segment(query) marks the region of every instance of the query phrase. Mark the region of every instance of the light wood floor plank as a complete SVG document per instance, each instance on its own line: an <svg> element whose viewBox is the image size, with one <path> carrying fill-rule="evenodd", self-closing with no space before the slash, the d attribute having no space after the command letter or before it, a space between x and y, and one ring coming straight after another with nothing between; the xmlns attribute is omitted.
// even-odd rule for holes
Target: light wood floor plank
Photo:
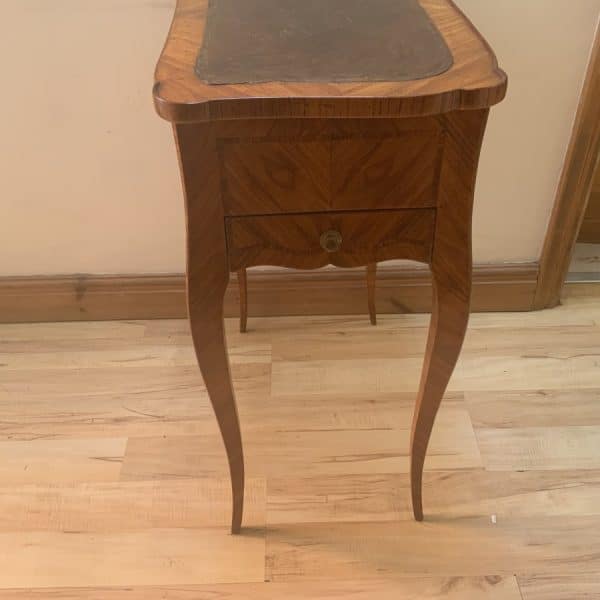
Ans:
<svg viewBox="0 0 600 600"><path fill-rule="evenodd" d="M495 524L484 518L447 520L439 519L419 523L408 521L378 523L302 524L270 526L267 530L267 577L272 581L301 581L313 579L380 577L385 574L421 575L432 574L450 576L457 573L470 576L492 574L509 576L527 568L540 574L555 574L558 565L572 573L596 573L600 571L600 537L597 532L598 517L564 517L560 519L539 517L501 519Z"/></svg>
<svg viewBox="0 0 600 600"><path fill-rule="evenodd" d="M273 347L272 354L274 361L291 361L295 362L329 360L333 357L341 357L345 360L362 359L419 358L423 357L428 328L426 323L421 326L407 326L398 319L384 319L374 330L368 326L349 328L341 321L337 328L322 329L318 323L309 323L302 330L294 331L293 337L272 336ZM556 325L536 328L520 326L496 328L471 325L467 333L461 355L486 353L496 356L514 357L516 347L524 356L564 358L580 353L598 354L598 345L588 326L576 326L568 328Z"/></svg>
<svg viewBox="0 0 600 600"><path fill-rule="evenodd" d="M468 410L475 428L508 428L595 425L600 425L600 411L597 406L600 395L600 388L585 389L516 391L503 390L468 392L465 396Z"/></svg>
<svg viewBox="0 0 600 600"><path fill-rule="evenodd" d="M434 520L446 520L461 517L477 517L492 518L583 515L600 515L600 471L546 471L502 473L478 470L426 472L424 479L424 499L427 516ZM269 525L320 522L370 522L404 520L412 520L409 477L403 474L385 475L361 475L329 476L300 478L296 477L268 478L267 521Z"/></svg>
<svg viewBox="0 0 600 600"><path fill-rule="evenodd" d="M510 356L487 356L483 354L474 356L466 355L459 361L449 387L452 390L472 391L501 389L509 391L514 390L533 390L549 388L559 390L578 390L584 388L593 388L598 386L598 362L600 354L593 352L574 353L563 356L548 356L533 354L514 354ZM600 329L593 333L600 339Z"/></svg>
<svg viewBox="0 0 600 600"><path fill-rule="evenodd" d="M349 394L320 394L310 395L294 394L279 396L273 394L249 393L238 399L239 408L245 431L267 431L297 433L331 430L384 430L399 429L408 430L411 425L415 402L415 393L367 393L357 390ZM450 393L445 396L439 415L440 423L445 427L455 426L461 422L470 422L467 406L464 402L462 393Z"/></svg>
<svg viewBox="0 0 600 600"><path fill-rule="evenodd" d="M522 600L514 577L487 576L489 577L407 578L398 577L386 580L352 580L335 582L297 583L278 583L202 585L155 587L101 588L76 588L0 591L0 600L8 599L19 600L218 600L282 600L338 600L342 598L350 600L447 600Z"/></svg>
<svg viewBox="0 0 600 600"><path fill-rule="evenodd" d="M143 337L147 325L142 321L105 321L91 322L81 321L79 322L33 323L1 324L2 342L39 342L45 340L71 340L76 344L83 340L110 339L125 339L134 340ZM171 328L174 321L162 321Z"/></svg>
<svg viewBox="0 0 600 600"><path fill-rule="evenodd" d="M147 367L196 366L196 360L191 340L186 339L184 343L169 343L164 340L150 343L145 338L142 343L138 341L134 343L127 340L119 343L103 340L99 343L93 340L87 344L58 343L53 349L47 342L40 348L36 342L25 344L3 343L0 347L0 361L3 371L49 369L75 369ZM235 364L270 362L270 345L253 343L251 337L246 344L229 344L230 361Z"/></svg>
<svg viewBox="0 0 600 600"><path fill-rule="evenodd" d="M526 390L536 390L541 388L574 389L597 387L598 383L597 365L599 353L573 353L566 356L546 356L538 354L527 354L519 356L510 356L475 353L471 355L467 352L461 357L449 386L449 391ZM313 394L351 393L359 387L372 393L389 392L416 391L422 365L422 357L415 358L326 360L284 361L274 362L272 380L273 392L278 395L294 393ZM600 338L600 329L597 334Z"/></svg>
<svg viewBox="0 0 600 600"><path fill-rule="evenodd" d="M18 486L0 486L0 532L45 531L108 532L131 531L155 528L175 528L226 527L231 521L231 491L229 478L217 479L187 479L107 483L42 484ZM264 527L266 498L265 481L260 479L249 479L246 483L245 525L251 527Z"/></svg>
<svg viewBox="0 0 600 600"><path fill-rule="evenodd" d="M88 438L90 439L62 440L0 441L0 485L43 482L52 483L62 483L80 481L118 481L127 440L123 438Z"/></svg>
<svg viewBox="0 0 600 600"><path fill-rule="evenodd" d="M449 385L449 391L483 391L499 389L507 390L568 389L592 388L598 386L598 355L588 353L571 355L564 358L558 358L535 355L511 356L498 356L482 354L471 355L467 353L461 357ZM314 360L300 362L284 361L273 363L272 380L273 394L282 395L295 393L310 394L330 394L349 393L360 388L371 393L417 391L422 364L422 357L416 358L384 359ZM600 329L597 334L600 339Z"/></svg>
<svg viewBox="0 0 600 600"><path fill-rule="evenodd" d="M214 429L215 419L201 376L196 366L179 367L146 367L36 370L32 371L22 370L4 372L0 394L0 440L19 440L106 437L143 437L179 434L201 435ZM232 365L238 398L241 404L247 395L254 395L263 399L268 397L270 386L270 363L245 363Z"/></svg>
<svg viewBox="0 0 600 600"><path fill-rule="evenodd" d="M371 394L397 392L416 392L422 364L422 357L417 358L391 359L349 359L309 360L300 362L288 361L275 361L272 366L272 393L279 396L294 394L312 395L319 394L343 395L350 394L359 389Z"/></svg>
<svg viewBox="0 0 600 600"><path fill-rule="evenodd" d="M319 327L313 325L295 333L293 337L273 336L273 361L302 361L329 360L333 357L343 356L345 360L372 358L388 359L390 357L404 358L409 357L423 358L428 327L402 327L397 321L385 320L374 330L370 324L348 330L342 321L337 328L324 331Z"/></svg>
<svg viewBox="0 0 600 600"><path fill-rule="evenodd" d="M553 575L527 575L519 576L518 580L523 600L595 600L600 597L600 573L578 575L557 573Z"/></svg>
<svg viewBox="0 0 600 600"><path fill-rule="evenodd" d="M294 473L298 476L317 475L391 473L408 472L410 421L406 421L403 428L381 428L339 429L306 427L300 420L282 419L280 429L251 429L244 432L244 444L248 475L256 477L263 477ZM157 479L183 477L218 477L227 473L226 461L217 430L213 435L195 436L167 436L152 438L129 438L121 475L123 480ZM482 464L471 423L465 409L447 409L440 413L438 426L434 432L427 460L427 469L458 469L479 468Z"/></svg>
<svg viewBox="0 0 600 600"><path fill-rule="evenodd" d="M240 536L232 536L227 528L189 529L157 529L130 532L125 529L117 533L43 532L0 533L0 562L3 566L0 586L4 588L127 586L166 585L207 583L258 582L264 580L264 557L265 549L264 530L257 529Z"/></svg>
<svg viewBox="0 0 600 600"><path fill-rule="evenodd" d="M600 414L598 369L600 329L600 287L570 287L562 307L533 314L473 314L463 353L435 425L424 480L425 523L412 520L408 472L408 440L429 315L383 316L375 329L365 316L250 320L249 334L239 334L237 318L226 322L247 463L246 507L242 537L228 534L231 495L225 452L202 380L196 366L187 321L72 323L0 326L0 600L237 600L280 599L566 600L600 598Z"/></svg>
<svg viewBox="0 0 600 600"><path fill-rule="evenodd" d="M537 356L541 357L566 358L580 353L596 354L598 350L594 334L596 327L587 325L566 327L562 325L532 326L527 320L524 324L502 327L478 326L472 323L467 333L462 350L463 355L480 354L484 353L496 356L514 357L516 353L524 358ZM493 315L492 320L497 317Z"/></svg>
<svg viewBox="0 0 600 600"><path fill-rule="evenodd" d="M478 429L477 435L486 469L498 471L571 469L600 469L600 426L572 426L568 427L534 428L530 427L511 429Z"/></svg>

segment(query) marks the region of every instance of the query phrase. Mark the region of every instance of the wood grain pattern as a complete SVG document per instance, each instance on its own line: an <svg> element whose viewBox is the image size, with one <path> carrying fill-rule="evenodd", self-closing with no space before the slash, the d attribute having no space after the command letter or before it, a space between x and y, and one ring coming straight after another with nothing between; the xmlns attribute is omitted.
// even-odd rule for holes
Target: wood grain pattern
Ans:
<svg viewBox="0 0 600 600"><path fill-rule="evenodd" d="M208 582L227 583L264 580L264 535L246 536L229 536L224 528L174 529L157 528L130 532L42 532L0 533L0 556L5 565L10 556L11 569L4 571L2 578L5 588L64 586L92 587L102 582L118 586L142 583L167 586L183 580L191 584ZM232 563L236 565L236 570L230 568Z"/></svg>
<svg viewBox="0 0 600 600"><path fill-rule="evenodd" d="M247 269L240 269L237 273L239 293L240 317L240 332L244 334L247 330L248 306L247 277Z"/></svg>
<svg viewBox="0 0 600 600"><path fill-rule="evenodd" d="M597 404L600 388L588 388L575 390L547 389L525 390L503 390L501 394L497 392L479 390L467 393L466 398L474 425L481 428L508 429L516 426L517 422L522 427L547 427L556 422L559 415L562 426L600 425L600 416L597 411ZM551 343L555 343L556 337L560 334L558 329L549 327ZM587 337L587 327L581 326L581 335L574 338L581 340ZM548 360L555 360L554 355L550 353L541 353ZM532 335L532 330L525 329L523 337ZM512 344L522 342L512 336ZM576 352L586 351L584 346L578 348ZM594 352L597 346L590 347L590 351ZM464 351L468 351L468 339Z"/></svg>
<svg viewBox="0 0 600 600"><path fill-rule="evenodd" d="M208 339L219 340L216 347L207 342L196 349L202 371L214 378L209 386L228 453L234 493L233 532L240 530L243 501L243 462L239 427L231 381L219 385L219 379L229 379L222 326L223 301L228 279L224 262L229 261L229 269L235 272L258 264L311 269L330 264L349 268L400 257L430 263L434 285L434 298L431 327L411 436L411 479L414 513L417 520L423 520L421 492L424 461L437 411L459 355L470 311L471 281L471 214L478 159L489 110L451 112L438 118L435 125L443 130L443 160L437 169L430 164L426 170L439 184L439 200L435 209L392 211L329 212L232 217L225 218L226 242L221 231L224 214L219 193L219 129L212 125L177 126L178 137L187 133L188 149L179 144L184 178L188 215L203 206L203 215L188 220L188 298L193 331L208 333ZM263 180L254 178L254 169L238 164L234 171L243 185L256 193L248 195L247 211L254 212L256 199L262 195L272 197ZM282 189L296 193L296 173L305 173L307 182L318 167L305 166L303 155L298 153L289 167L281 171ZM388 184L403 177L392 162L378 177ZM378 154L384 146L377 140L361 161L368 172L371 166L367 156L374 155L376 164L381 160ZM263 158L269 166L281 148L269 142ZM272 181L272 172L279 174L279 160L261 171ZM195 324L192 297L201 300ZM196 286L190 276L196 269L199 274ZM241 135L248 136L243 121L239 127ZM239 178L244 172L253 174L250 178ZM254 143L260 146L264 138L255 138ZM194 172L193 166L202 164L200 172ZM202 288L216 278L211 288ZM436 152L440 147L439 137L435 144ZM368 192L366 185L359 196ZM302 122L292 126L302 128Z"/></svg>
<svg viewBox="0 0 600 600"><path fill-rule="evenodd" d="M341 267L351 267L364 266L368 263L400 258L428 262L431 254L435 216L435 210L383 211L305 214L290 216L278 215L230 218L226 219L227 237L230 270L235 270L260 265L291 267L299 269L314 269L330 264ZM329 230L338 232L342 239L339 251L328 252L321 245L321 236Z"/></svg>
<svg viewBox="0 0 600 600"><path fill-rule="evenodd" d="M372 120L296 119L292 120L262 120L258 126L252 121L238 121L233 131L230 124L219 124L217 136L222 173L222 194L226 214L231 215L312 212L335 210L430 207L436 206L443 145L443 131L437 119Z"/></svg>
<svg viewBox="0 0 600 600"><path fill-rule="evenodd" d="M214 133L209 127L196 125L186 126L180 125L175 128L175 133L186 200L187 238L187 290L188 310L195 350L201 370L221 432L227 453L233 491L232 533L240 533L244 498L244 465L241 435L226 346L223 319L223 301L229 279L225 233L223 225L223 209L218 193L218 159L215 149Z"/></svg>
<svg viewBox="0 0 600 600"><path fill-rule="evenodd" d="M572 383L591 381L598 369L594 361L572 361L566 379L544 377L573 350L591 355L600 333L600 299L597 286L576 286L556 310L532 313L474 314L463 349L464 366L440 408L423 479L428 518L424 524L412 522L408 451L410 425L428 319L425 315L382 316L376 329L363 317L259 318L251 335L240 335L237 315L225 322L239 409L244 425L247 461L246 504L242 536L229 536L231 496L228 466L206 388L196 365L189 324L181 320L0 325L0 414L0 531L1 543L0 598L14 600L169 600L289 598L333 600L337 598L435 600L549 600L598 597L598 529L600 522L600 469L590 468L600 421L596 387L579 388ZM527 381L530 389L510 390L512 371L534 353L538 362ZM535 470L519 470L527 453L538 461ZM497 366L492 372L471 358L482 354ZM501 471L484 470L482 461L504 464ZM364 270L357 273L364 310ZM301 367L317 363L320 371L304 371ZM383 365L380 378L375 376L374 363ZM117 461L94 460L101 457L122 457ZM471 391L459 387L472 381Z"/></svg>
<svg viewBox="0 0 600 600"><path fill-rule="evenodd" d="M222 162L223 178L223 199L226 213L230 215L253 214L267 214L279 212L311 212L328 209L331 202L331 156L329 144L320 141L304 142L285 141L275 142L268 141L250 142L241 141L222 144L220 153Z"/></svg>
<svg viewBox="0 0 600 600"><path fill-rule="evenodd" d="M225 528L230 525L231 515L230 482L228 477L217 479L168 479L135 481L85 482L80 470L76 481L59 483L58 478L45 483L40 476L33 483L6 486L9 480L3 478L3 487L0 491L0 531L41 532L71 531L92 533L106 531L119 531L126 522L128 531L147 531L155 528L172 529ZM249 527L264 528L266 516L266 483L264 479L254 478L247 481L246 523Z"/></svg>
<svg viewBox="0 0 600 600"><path fill-rule="evenodd" d="M240 269L237 273L239 291L240 313L240 333L247 333L248 302L247 289L247 269ZM368 307L370 320L372 325L376 325L375 289L376 285L377 263L370 263L367 267L367 285Z"/></svg>
<svg viewBox="0 0 600 600"><path fill-rule="evenodd" d="M596 574L562 575L538 575L532 574L518 577L518 584L521 591L523 600L559 600L565 598L587 600L597 598L600 588L600 575Z"/></svg>
<svg viewBox="0 0 600 600"><path fill-rule="evenodd" d="M158 113L174 122L186 197L188 232L188 304L196 352L227 450L233 489L233 533L240 532L243 504L244 470L239 421L228 366L223 327L223 302L230 273L261 265L314 269L324 266L356 267L394 259L407 259L430 264L433 282L433 304L431 326L411 436L411 483L415 519L423 519L421 492L424 461L435 417L460 351L470 311L471 283L471 215L478 160L489 107L504 98L507 77L499 70L493 52L450 0L424 0L413 8L426 13L452 55L453 67L434 77L415 77L413 81L335 84L336 70L322 83L232 83L209 70L228 41L212 39L215 25L226 38L246 4L209 5L205 0L180 0L156 73L154 95ZM251 31L238 34L242 47L251 39L254 48L232 66L230 53L221 65L228 73L249 64L273 63L273 57L261 57L272 44L288 44L279 34L264 30L270 19L281 18L281 13L270 14L286 4L260 4L265 14L255 22L253 12L244 20ZM377 36L395 39L388 22L376 24L347 23L342 35L362 28L362 41ZM392 42L385 44L387 60L399 64ZM194 39L202 50L197 64L190 58ZM403 135L383 135L381 129L403 130ZM319 14L305 8L296 10L296 16ZM325 62L337 59L336 50L329 50ZM287 41L297 24L294 20L286 31ZM428 35L423 33L419 42L429 48ZM340 128L354 131L349 136L339 136ZM368 117L377 125L351 118ZM403 121L391 117L420 117ZM207 29L207 7L212 15ZM396 33L408 26L405 20Z"/></svg>
<svg viewBox="0 0 600 600"><path fill-rule="evenodd" d="M439 406L459 356L469 319L472 280L471 217L478 161L488 114L487 110L449 114L445 117L447 136L444 162L441 175L440 202L436 212L436 226L431 267L433 279L433 304L431 322L420 386L415 409L411 439L411 482L414 514L417 520L423 520L422 495L422 475L428 443Z"/></svg>
<svg viewBox="0 0 600 600"><path fill-rule="evenodd" d="M579 233L578 242L583 243L593 243L600 244L600 168L596 168L589 200L582 224Z"/></svg>
<svg viewBox="0 0 600 600"><path fill-rule="evenodd" d="M268 475L282 477L292 472L301 477L343 475L351 464L352 473L369 474L408 473L410 463L407 449L410 437L409 419L398 425L379 428L350 426L344 428L329 425L329 407L321 422L307 414L294 423L286 424L262 411L256 411L274 427L268 427L270 439L264 440L265 428L255 427L243 429L247 458L247 471L259 479ZM171 435L160 437L133 437L129 439L120 476L122 481L142 481L160 479L204 478L219 479L227 476L227 462L220 448L218 431L200 436L193 432L189 435ZM465 410L448 410L440 415L441 430L433 436L428 461L430 468L447 470L482 468L482 462L472 427ZM320 404L318 395L302 394L318 416L319 407L326 404L322 396ZM273 404L279 400L283 406L293 405L295 396L278 393L269 405L273 411ZM259 401L254 393L253 400Z"/></svg>
<svg viewBox="0 0 600 600"><path fill-rule="evenodd" d="M377 263L369 263L367 266L367 281L368 303L368 307L371 325L376 325L377 323L376 294L377 268Z"/></svg>
<svg viewBox="0 0 600 600"><path fill-rule="evenodd" d="M431 468L424 474L424 487L432 493L428 503L434 522L447 522L454 519L496 516L497 522L507 518L525 519L542 515L558 518L571 515L600 515L600 470L554 470L517 472L513 471L491 472L481 469L457 470L435 470ZM412 518L409 479L399 474L349 474L341 476L316 476L300 479L284 475L268 478L267 501L267 521L272 524L375 522L391 522L406 521Z"/></svg>
<svg viewBox="0 0 600 600"><path fill-rule="evenodd" d="M566 157L540 260L540 275L533 307L537 309L554 307L559 303L570 262L573 248L577 239L588 202L594 177L600 160L600 89L600 32L596 36Z"/></svg>
<svg viewBox="0 0 600 600"><path fill-rule="evenodd" d="M98 439L65 440L35 439L26 443L15 441L0 441L0 478L5 482L25 484L36 481L68 483L79 480L90 481L117 481L119 476L127 442L126 438L105 438Z"/></svg>
<svg viewBox="0 0 600 600"><path fill-rule="evenodd" d="M403 137L367 139L355 138L335 141L332 145L333 200L332 205L334 209L399 208L432 207L437 203L438 185L443 145L443 137L440 129L429 132L423 131L407 132Z"/></svg>
<svg viewBox="0 0 600 600"><path fill-rule="evenodd" d="M399 596L404 600L438 600L441 596L447 600L521 600L516 578L495 576L481 577L398 577L392 579L377 579L367 580L349 579L345 581L293 583L266 583L193 585L144 586L77 588L56 588L0 591L0 598L15 600L35 600L51 598L57 600L201 600L207 599L230 600L234 598L241 600L278 600L284 597L291 600L336 600L343 596L355 600L396 600Z"/></svg>
<svg viewBox="0 0 600 600"><path fill-rule="evenodd" d="M483 108L501 101L506 92L506 76L498 67L493 52L467 19L450 0L421 0L421 4L444 38L453 56L454 64L447 72L435 77L416 81L356 83L287 83L279 82L244 85L206 85L195 74L196 57L204 35L207 0L179 0L169 36L156 70L154 92L155 106L162 117L175 122L249 118L298 117L400 117L442 113L457 110Z"/></svg>
<svg viewBox="0 0 600 600"><path fill-rule="evenodd" d="M600 431L599 426L563 426L550 429L537 427L521 427L517 430L482 428L477 433L479 445L486 468L491 471L503 470L588 469L600 469L600 458L598 451L600 444ZM506 449L503 453L498 452L500 448Z"/></svg>
<svg viewBox="0 0 600 600"><path fill-rule="evenodd" d="M452 392L463 390L474 393L493 390L501 379L502 389L508 391L526 390L534 391L545 385L557 389L568 389L597 388L597 379L592 369L597 363L597 358L591 358L569 361L563 368L555 369L562 361L549 357L541 357L535 361L524 361L519 357L514 357L507 363L504 356L490 355L484 358L462 355L447 389ZM326 392L330 394L341 393L350 393L358 378L371 377L370 391L399 392L403 390L417 391L422 360L421 356L415 356L413 351L413 356L405 357L400 354L398 361L365 357L331 362L321 360L303 361L296 365L288 363L276 366L273 383L278 384L286 378L295 381L304 393ZM405 381L401 386L396 373L402 373ZM584 375L576 375L582 371Z"/></svg>
<svg viewBox="0 0 600 600"><path fill-rule="evenodd" d="M273 582L339 579L350 577L367 579L384 575L391 577L396 573L422 575L434 572L439 576L450 576L458 571L473 576L491 573L502 576L510 576L521 571L525 565L538 575L554 575L557 563L583 574L596 575L600 561L597 554L600 538L593 529L598 517L529 518L524 528L522 519L502 519L494 525L489 517L420 523L408 521L377 523L323 523L280 525L269 528L267 539L267 577ZM327 556L327 570L322 569Z"/></svg>
<svg viewBox="0 0 600 600"><path fill-rule="evenodd" d="M176 274L157 277L141 275L136 276L38 277L0 278L0 322L97 321L136 319L186 318L185 275ZM275 316L333 314L361 314L364 310L364 273L351 270L335 270L296 272L279 269L261 269L250 274L249 284L252 300L249 305L249 316ZM472 311L530 311L537 279L537 263L519 263L495 265L474 265ZM428 269L402 265L381 265L378 272L378 313L383 314L426 312L431 308L431 278ZM239 292L235 278L230 283L225 296L224 314L229 317L239 316Z"/></svg>

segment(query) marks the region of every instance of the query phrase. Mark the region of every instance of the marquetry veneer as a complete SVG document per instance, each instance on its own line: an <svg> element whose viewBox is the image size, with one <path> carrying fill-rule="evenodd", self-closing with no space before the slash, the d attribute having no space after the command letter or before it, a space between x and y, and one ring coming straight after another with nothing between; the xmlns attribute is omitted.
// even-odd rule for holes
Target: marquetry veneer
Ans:
<svg viewBox="0 0 600 600"><path fill-rule="evenodd" d="M373 322L375 263L391 259L411 259L430 265L434 283L434 305L424 367L414 417L411 442L411 481L414 517L423 519L421 488L424 460L436 413L460 352L469 316L471 288L471 218L476 171L489 108L503 99L507 81L488 45L451 0L329 0L326 4L291 0L178 0L174 21L157 69L154 96L158 114L173 122L185 193L187 221L187 286L189 314L197 357L227 449L233 488L232 532L240 532L244 491L244 467L242 443L223 330L223 299L231 271L238 271L245 309L245 268L262 264L311 270L329 264L344 267L368 266L369 306Z"/></svg>

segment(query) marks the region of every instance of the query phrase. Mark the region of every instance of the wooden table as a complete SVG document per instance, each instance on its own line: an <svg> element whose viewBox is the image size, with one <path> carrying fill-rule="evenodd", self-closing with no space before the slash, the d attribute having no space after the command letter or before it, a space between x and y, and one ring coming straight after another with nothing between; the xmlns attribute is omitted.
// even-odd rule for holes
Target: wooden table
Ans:
<svg viewBox="0 0 600 600"><path fill-rule="evenodd" d="M179 0L171 30L156 70L154 102L160 116L173 122L184 188L187 220L187 280L189 316L197 358L227 449L233 492L232 533L241 531L244 492L244 466L241 436L224 335L223 300L230 273L261 264L312 270L330 264L342 267L359 267L391 259L410 259L429 264L433 279L433 312L411 435L411 482L414 517L422 520L422 470L434 419L460 352L469 316L471 288L471 216L478 159L490 106L503 100L508 82L487 44L451 0Z"/></svg>

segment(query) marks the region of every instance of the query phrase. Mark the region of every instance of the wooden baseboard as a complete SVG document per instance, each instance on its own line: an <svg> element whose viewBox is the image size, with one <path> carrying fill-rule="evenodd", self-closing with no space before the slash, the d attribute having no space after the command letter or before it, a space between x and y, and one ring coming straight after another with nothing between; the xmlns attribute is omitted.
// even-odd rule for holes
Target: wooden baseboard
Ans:
<svg viewBox="0 0 600 600"><path fill-rule="evenodd" d="M0 278L0 323L25 322L181 318L186 317L185 296L185 281L183 275L145 276L89 276L23 277ZM303 272L275 269L248 272L249 316L266 316L367 313L366 275L364 270L328 270ZM538 264L508 264L475 267L474 274L473 311L531 311L538 277ZM380 266L377 279L377 309L379 314L429 311L431 304L431 281L428 269L393 266ZM225 300L226 316L238 316L238 291L236 279L233 275Z"/></svg>

